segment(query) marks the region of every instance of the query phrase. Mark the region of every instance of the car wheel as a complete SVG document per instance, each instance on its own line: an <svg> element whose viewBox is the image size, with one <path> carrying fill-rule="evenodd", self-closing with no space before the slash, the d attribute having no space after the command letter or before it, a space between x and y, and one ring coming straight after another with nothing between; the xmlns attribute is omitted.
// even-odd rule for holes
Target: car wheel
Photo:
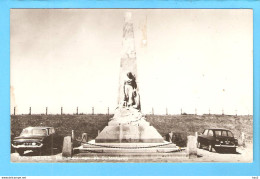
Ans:
<svg viewBox="0 0 260 179"><path fill-rule="evenodd" d="M197 148L201 149L202 147L200 142L197 143Z"/></svg>
<svg viewBox="0 0 260 179"><path fill-rule="evenodd" d="M53 148L51 146L49 150L50 155L53 155Z"/></svg>
<svg viewBox="0 0 260 179"><path fill-rule="evenodd" d="M38 155L41 156L42 154L42 149L38 149Z"/></svg>
<svg viewBox="0 0 260 179"><path fill-rule="evenodd" d="M209 152L212 152L213 150L213 148L211 144L209 144L208 148Z"/></svg>
<svg viewBox="0 0 260 179"><path fill-rule="evenodd" d="M23 154L24 156L24 150L18 149L16 149L15 152L22 156Z"/></svg>
<svg viewBox="0 0 260 179"><path fill-rule="evenodd" d="M231 148L231 153L236 153L236 148Z"/></svg>

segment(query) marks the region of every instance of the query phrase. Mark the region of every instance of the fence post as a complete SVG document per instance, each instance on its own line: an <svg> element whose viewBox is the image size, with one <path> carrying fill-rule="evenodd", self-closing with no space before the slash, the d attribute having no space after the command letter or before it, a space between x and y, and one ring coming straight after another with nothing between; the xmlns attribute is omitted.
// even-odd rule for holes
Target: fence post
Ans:
<svg viewBox="0 0 260 179"><path fill-rule="evenodd" d="M166 106L166 115L168 115L168 110Z"/></svg>
<svg viewBox="0 0 260 179"><path fill-rule="evenodd" d="M100 130L98 130L98 136L100 134Z"/></svg>
<svg viewBox="0 0 260 179"><path fill-rule="evenodd" d="M31 115L31 107L29 107L29 115Z"/></svg>
<svg viewBox="0 0 260 179"><path fill-rule="evenodd" d="M195 115L197 115L197 109L195 107Z"/></svg>
<svg viewBox="0 0 260 179"><path fill-rule="evenodd" d="M14 115L16 115L16 107L14 107Z"/></svg>
<svg viewBox="0 0 260 179"><path fill-rule="evenodd" d="M181 116L182 114L182 107L181 109Z"/></svg>
<svg viewBox="0 0 260 179"><path fill-rule="evenodd" d="M109 106L107 109L107 113L109 116Z"/></svg>
<svg viewBox="0 0 260 179"><path fill-rule="evenodd" d="M222 109L222 115L224 115L224 109Z"/></svg>
<svg viewBox="0 0 260 179"><path fill-rule="evenodd" d="M92 107L92 115L94 115L94 107Z"/></svg>
<svg viewBox="0 0 260 179"><path fill-rule="evenodd" d="M46 107L46 116L48 113L48 107Z"/></svg>
<svg viewBox="0 0 260 179"><path fill-rule="evenodd" d="M154 115L154 108L152 108L152 115Z"/></svg>
<svg viewBox="0 0 260 179"><path fill-rule="evenodd" d="M77 109L76 113L78 116L78 106Z"/></svg>
<svg viewBox="0 0 260 179"><path fill-rule="evenodd" d="M237 108L235 111L236 117L237 115Z"/></svg>
<svg viewBox="0 0 260 179"><path fill-rule="evenodd" d="M63 113L63 107L61 107L61 116Z"/></svg>

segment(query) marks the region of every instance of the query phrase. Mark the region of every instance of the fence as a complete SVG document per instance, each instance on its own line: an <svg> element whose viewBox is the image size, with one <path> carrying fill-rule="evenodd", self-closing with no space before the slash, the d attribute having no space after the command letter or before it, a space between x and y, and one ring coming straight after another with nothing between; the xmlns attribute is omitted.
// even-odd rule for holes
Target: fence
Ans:
<svg viewBox="0 0 260 179"><path fill-rule="evenodd" d="M76 107L75 109L75 113L71 113L74 115L91 114L93 115L98 114L104 114L109 115L114 113L110 113L110 108L108 107L104 109L104 112L99 113L95 113L95 107L91 107L91 113L86 112L84 113L79 113L79 107ZM160 113L159 115L198 115L198 109L196 108L194 109L194 113L188 113L184 112L183 108L180 108L180 112L178 113L170 114L168 110L168 107L165 108L165 113ZM223 107L220 114L212 113L211 114L211 110L209 107L208 113L204 113L203 115L233 115L237 116L238 115L237 111L239 110L235 109L233 114L225 114ZM153 106L151 109L151 112L147 113L148 114L153 115L157 115L155 112L155 108ZM15 106L13 109L13 113L10 114L12 115L17 115L17 111ZM43 114L48 115L48 107L45 108L45 113L34 113L37 114ZM61 115L65 114L64 111L63 107L60 108L60 113L57 113ZM25 114L32 115L32 107L29 107L29 109L28 113ZM249 111L247 115L248 116L250 116ZM65 113L68 114L72 114L70 113ZM244 115L246 115L245 113ZM23 113L22 114L23 116Z"/></svg>

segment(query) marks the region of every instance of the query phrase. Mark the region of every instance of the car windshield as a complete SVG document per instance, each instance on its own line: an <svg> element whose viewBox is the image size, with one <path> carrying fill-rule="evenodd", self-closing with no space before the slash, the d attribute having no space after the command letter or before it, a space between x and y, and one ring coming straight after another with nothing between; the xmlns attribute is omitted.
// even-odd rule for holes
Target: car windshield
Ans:
<svg viewBox="0 0 260 179"><path fill-rule="evenodd" d="M223 130L215 130L215 135L218 136L226 136L233 137L233 136L232 132Z"/></svg>
<svg viewBox="0 0 260 179"><path fill-rule="evenodd" d="M47 134L47 133L46 129L40 129L26 128L28 129L23 129L22 134L21 132L20 136L46 136Z"/></svg>

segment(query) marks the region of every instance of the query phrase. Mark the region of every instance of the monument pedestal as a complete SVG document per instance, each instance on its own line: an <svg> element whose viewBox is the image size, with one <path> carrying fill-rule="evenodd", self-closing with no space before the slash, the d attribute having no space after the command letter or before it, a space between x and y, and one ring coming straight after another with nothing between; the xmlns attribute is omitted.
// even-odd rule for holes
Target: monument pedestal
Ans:
<svg viewBox="0 0 260 179"><path fill-rule="evenodd" d="M121 155L128 156L146 156L144 155L153 156L160 156L167 153L169 154L173 153L180 152L180 148L174 144L166 141L165 142L163 138L154 127L149 124L138 110L133 108L127 108L123 107L121 108L117 108L114 116L108 124L99 134L96 139L88 142L79 147L78 149L80 153L85 153L85 155L90 155L95 154L104 155L121 156Z"/></svg>

